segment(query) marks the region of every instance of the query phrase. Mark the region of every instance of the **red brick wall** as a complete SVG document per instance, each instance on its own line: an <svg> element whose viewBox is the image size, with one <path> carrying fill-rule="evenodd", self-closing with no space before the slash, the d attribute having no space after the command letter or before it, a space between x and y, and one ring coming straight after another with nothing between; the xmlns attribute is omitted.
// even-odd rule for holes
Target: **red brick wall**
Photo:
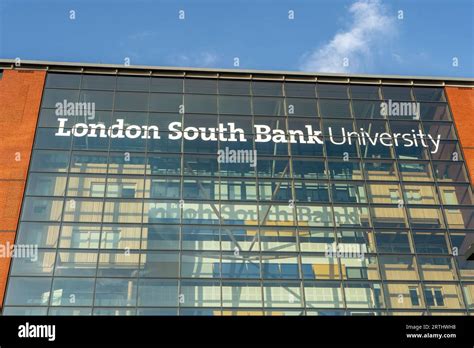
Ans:
<svg viewBox="0 0 474 348"><path fill-rule="evenodd" d="M0 210L0 244L14 243L29 164L41 100L46 73L45 71L30 71L4 70L3 76L0 80ZM0 306L2 305L10 263L10 258L0 257Z"/></svg>
<svg viewBox="0 0 474 348"><path fill-rule="evenodd" d="M453 114L453 118L455 123L461 145L470 175L471 185L474 185L474 88L464 87L446 87L445 89L450 106Z"/></svg>

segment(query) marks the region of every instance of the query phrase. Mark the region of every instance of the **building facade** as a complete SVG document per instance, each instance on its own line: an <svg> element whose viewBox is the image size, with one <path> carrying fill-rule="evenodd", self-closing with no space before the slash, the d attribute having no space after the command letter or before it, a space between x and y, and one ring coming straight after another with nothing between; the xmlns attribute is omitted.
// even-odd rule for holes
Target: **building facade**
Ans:
<svg viewBox="0 0 474 348"><path fill-rule="evenodd" d="M474 80L388 76L355 76L256 71L115 66L2 60L0 64L0 152L3 162L0 171L0 243L5 256L0 259L0 295L3 315L470 315L474 308L474 261L467 260L474 237L474 207L472 189L474 173ZM7 254L13 244L17 254Z"/></svg>

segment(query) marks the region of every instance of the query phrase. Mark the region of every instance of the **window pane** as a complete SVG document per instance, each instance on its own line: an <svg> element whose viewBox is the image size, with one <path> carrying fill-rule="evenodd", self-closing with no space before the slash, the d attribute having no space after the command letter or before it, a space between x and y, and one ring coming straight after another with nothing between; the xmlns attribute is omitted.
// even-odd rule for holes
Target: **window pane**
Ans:
<svg viewBox="0 0 474 348"><path fill-rule="evenodd" d="M53 306L92 306L94 286L95 279L62 278L55 278L53 284L53 291L50 300L50 304Z"/></svg>
<svg viewBox="0 0 474 348"><path fill-rule="evenodd" d="M444 232L428 232L416 231L416 233L413 233L413 237L417 253L428 253L445 254L449 253L448 247L446 243L446 238Z"/></svg>
<svg viewBox="0 0 474 348"><path fill-rule="evenodd" d="M80 84L81 78L81 74L75 74L53 73L48 73L46 80L46 88L69 88L78 89Z"/></svg>
<svg viewBox="0 0 474 348"><path fill-rule="evenodd" d="M51 278L47 278L39 277L33 278L11 277L8 283L8 288L6 294L5 305L13 305L46 306L49 300L51 287Z"/></svg>
<svg viewBox="0 0 474 348"><path fill-rule="evenodd" d="M386 85L382 86L382 90L383 98L386 99L405 101L411 101L412 99L411 87L389 86L384 86Z"/></svg>
<svg viewBox="0 0 474 348"><path fill-rule="evenodd" d="M446 101L443 88L423 87L414 87L413 89L417 101Z"/></svg>
<svg viewBox="0 0 474 348"><path fill-rule="evenodd" d="M179 233L180 229L179 226L169 225L171 226L163 225L149 225L147 226L143 226L142 236L141 249L147 250L160 249L179 249Z"/></svg>
<svg viewBox="0 0 474 348"><path fill-rule="evenodd" d="M150 78L149 77L127 76L118 76L117 79L117 90L122 91L148 91L149 89Z"/></svg>
<svg viewBox="0 0 474 348"><path fill-rule="evenodd" d="M174 280L156 279L140 279L139 283L138 292L138 306L155 306L174 307L178 305L178 281Z"/></svg>
<svg viewBox="0 0 474 348"><path fill-rule="evenodd" d="M79 102L84 103L94 103L95 110L112 110L114 94L115 93L106 91L81 91L80 95ZM91 110L92 106L87 106L89 112L93 111ZM88 115L88 118L91 118L96 115Z"/></svg>
<svg viewBox="0 0 474 348"><path fill-rule="evenodd" d="M276 98L254 97L253 100L253 110L255 115L276 116L281 116L285 115L285 112L282 98Z"/></svg>
<svg viewBox="0 0 474 348"><path fill-rule="evenodd" d="M148 111L148 94L143 93L123 92L117 92L115 95L115 110L138 111Z"/></svg>
<svg viewBox="0 0 474 348"><path fill-rule="evenodd" d="M251 115L250 97L234 96L219 96L219 113L224 114L234 114Z"/></svg>
<svg viewBox="0 0 474 348"><path fill-rule="evenodd" d="M206 113L217 114L217 97L208 95L185 95L184 98L185 111L188 113Z"/></svg>
<svg viewBox="0 0 474 348"><path fill-rule="evenodd" d="M98 258L97 251L91 252L85 252L73 251L69 252L65 251L58 251L55 268L55 276L82 276L93 277L96 275L97 261Z"/></svg>
<svg viewBox="0 0 474 348"><path fill-rule="evenodd" d="M312 83L303 83L289 82L285 82L285 95L288 97L300 97L315 98L315 91L316 85Z"/></svg>
<svg viewBox="0 0 474 348"><path fill-rule="evenodd" d="M181 78L176 78L156 77L152 77L151 80L150 92L167 92L182 93L183 91L183 79Z"/></svg>
<svg viewBox="0 0 474 348"><path fill-rule="evenodd" d="M223 307L262 307L262 294L261 289L260 282L248 282L224 281L222 284L222 303Z"/></svg>
<svg viewBox="0 0 474 348"><path fill-rule="evenodd" d="M33 173L28 176L29 178L26 193L27 195L46 196L63 196L65 192L66 177L67 176L63 175Z"/></svg>
<svg viewBox="0 0 474 348"><path fill-rule="evenodd" d="M63 204L63 199L58 199L46 198L42 199L31 197L26 197L24 201L22 213L22 220L31 221L58 221L61 217L62 210Z"/></svg>
<svg viewBox="0 0 474 348"><path fill-rule="evenodd" d="M190 78L184 81L185 83L185 93L191 93L212 94L216 94L217 92L217 79L202 79L198 78L194 79Z"/></svg>
<svg viewBox="0 0 474 348"><path fill-rule="evenodd" d="M252 81L252 83L253 95L270 96L282 96L282 90L283 84L279 82L274 82Z"/></svg>
<svg viewBox="0 0 474 348"><path fill-rule="evenodd" d="M342 291L339 283L305 283L304 290L305 294L306 304L308 307L321 308L343 308L344 306L342 297Z"/></svg>
<svg viewBox="0 0 474 348"><path fill-rule="evenodd" d="M380 99L379 91L379 87L378 86L368 85L350 85L350 89L351 97L354 99L373 99L377 100Z"/></svg>
<svg viewBox="0 0 474 348"><path fill-rule="evenodd" d="M23 250L25 257L16 257L12 259L11 273L12 275L33 276L37 275L42 276L52 275L54 265L55 257L55 251L38 250L35 252L32 247L28 248L24 245Z"/></svg>
<svg viewBox="0 0 474 348"><path fill-rule="evenodd" d="M99 306L136 306L137 294L137 284L135 279L97 279L96 284L94 305Z"/></svg>
<svg viewBox="0 0 474 348"><path fill-rule="evenodd" d="M319 107L322 117L352 118L350 111L349 106L349 101L343 100L339 100L319 99Z"/></svg>
<svg viewBox="0 0 474 348"><path fill-rule="evenodd" d="M69 153L60 151L53 151L35 150L32 155L30 171L53 172L66 172L69 164Z"/></svg>
<svg viewBox="0 0 474 348"><path fill-rule="evenodd" d="M348 97L348 85L340 84L318 84L317 87L317 93L319 98L334 98L347 99Z"/></svg>
<svg viewBox="0 0 474 348"><path fill-rule="evenodd" d="M219 90L219 94L223 95L227 94L234 95L249 95L250 93L250 82L248 81L230 80L219 80L218 82Z"/></svg>
<svg viewBox="0 0 474 348"><path fill-rule="evenodd" d="M411 251L408 235L407 231L376 231L375 234L376 239L377 249L379 253L410 253Z"/></svg>
<svg viewBox="0 0 474 348"><path fill-rule="evenodd" d="M43 94L42 105L43 108L56 108L56 103L61 103L62 105L64 101L68 102L77 103L79 96L79 90L53 89L45 89Z"/></svg>
<svg viewBox="0 0 474 348"><path fill-rule="evenodd" d="M55 248L57 244L59 232L59 224L41 223L35 223L21 222L19 228L16 238L16 244L21 245L35 245L39 248Z"/></svg>
<svg viewBox="0 0 474 348"><path fill-rule="evenodd" d="M418 280L418 275L416 270L416 266L415 262L414 257L410 256L400 256L379 256L379 261L380 269L383 279L388 280Z"/></svg>
<svg viewBox="0 0 474 348"><path fill-rule="evenodd" d="M116 76L110 75L111 76L105 75L93 75L85 74L82 78L82 82L81 89L87 89L110 90L114 90L116 82Z"/></svg>

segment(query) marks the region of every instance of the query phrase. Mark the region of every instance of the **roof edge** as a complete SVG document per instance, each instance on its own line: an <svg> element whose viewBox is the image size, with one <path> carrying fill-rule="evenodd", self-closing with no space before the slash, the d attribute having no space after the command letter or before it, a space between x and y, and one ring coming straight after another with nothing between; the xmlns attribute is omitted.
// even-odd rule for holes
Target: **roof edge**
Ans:
<svg viewBox="0 0 474 348"><path fill-rule="evenodd" d="M349 78L374 79L418 80L443 82L469 82L474 83L474 78L430 76L387 75L358 74L344 73L325 73L298 71L263 70L249 69L231 69L209 68L183 67L161 66L133 65L110 64L96 63L66 62L47 61L35 60L22 60L18 68L24 68L42 66L47 70L50 66L59 67L93 68L108 69L141 70L148 70L184 72L197 72L218 73L241 74L280 75L289 76L287 77L295 76L335 78ZM15 68L16 59L0 59L0 64L10 64Z"/></svg>

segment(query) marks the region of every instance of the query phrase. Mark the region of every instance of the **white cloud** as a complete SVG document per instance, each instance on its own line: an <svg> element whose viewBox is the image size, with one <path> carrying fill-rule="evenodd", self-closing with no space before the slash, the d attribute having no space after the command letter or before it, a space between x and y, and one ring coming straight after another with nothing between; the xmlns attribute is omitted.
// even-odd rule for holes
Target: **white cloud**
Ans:
<svg viewBox="0 0 474 348"><path fill-rule="evenodd" d="M339 72L360 71L365 66L372 61L372 51L376 49L380 44L389 39L396 29L394 23L394 18L386 15L384 7L379 0L359 0L350 6L349 12L352 17L352 22L348 29L337 34L325 45L306 54L302 58L300 68L305 71L326 72ZM349 65L344 67L343 63L345 58L348 58Z"/></svg>
<svg viewBox="0 0 474 348"><path fill-rule="evenodd" d="M209 52L202 52L197 54L191 55L182 54L172 58L174 64L182 66L205 67L210 67L215 66L218 60L218 56L216 54Z"/></svg>

